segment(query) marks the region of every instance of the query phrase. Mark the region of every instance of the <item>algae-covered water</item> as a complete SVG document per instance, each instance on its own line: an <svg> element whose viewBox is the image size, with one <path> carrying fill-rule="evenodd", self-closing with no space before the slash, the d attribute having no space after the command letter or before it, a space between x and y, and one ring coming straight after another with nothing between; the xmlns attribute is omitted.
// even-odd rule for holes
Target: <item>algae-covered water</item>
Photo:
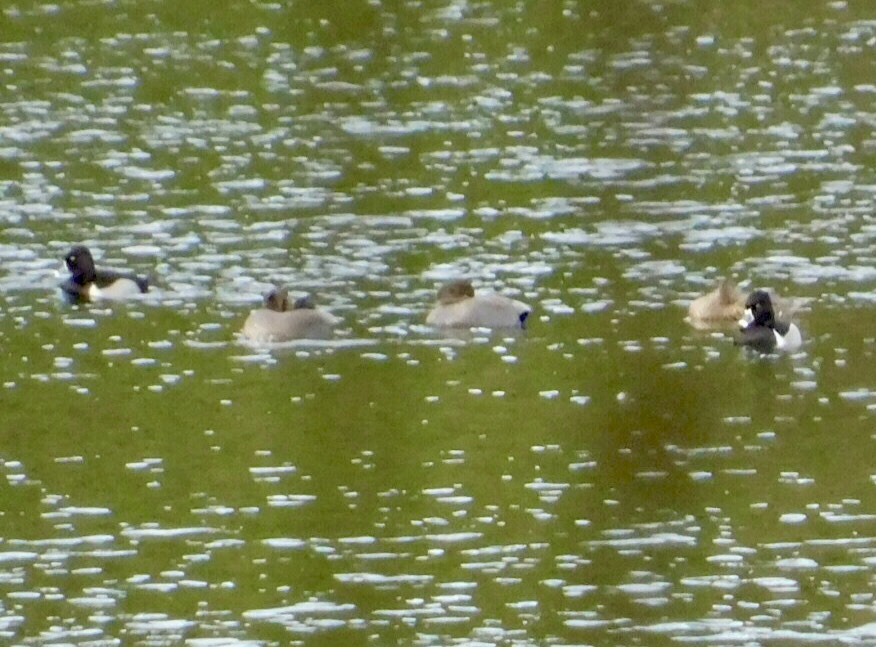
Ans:
<svg viewBox="0 0 876 647"><path fill-rule="evenodd" d="M0 452L0 642L19 645L669 645L876 644L876 470L874 466L876 259L874 100L876 21L864 2L359 2L71 2L6 4L0 14ZM760 358L734 345L732 328L698 331L684 321L687 304L723 276L794 299L805 344L796 354ZM439 284L459 276L533 306L527 331L442 334L423 325ZM341 321L334 340L265 347L244 343L236 332L273 283L310 294ZM73 243L89 244L100 265L149 275L155 288L141 301L70 306L58 296L60 258Z"/></svg>

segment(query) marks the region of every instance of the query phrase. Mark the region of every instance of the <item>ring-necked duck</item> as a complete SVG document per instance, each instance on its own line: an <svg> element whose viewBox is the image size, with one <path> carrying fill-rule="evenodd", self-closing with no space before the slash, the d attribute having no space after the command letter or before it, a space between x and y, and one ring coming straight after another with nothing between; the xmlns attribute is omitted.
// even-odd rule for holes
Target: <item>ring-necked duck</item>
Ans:
<svg viewBox="0 0 876 647"><path fill-rule="evenodd" d="M148 280L131 274L105 270L96 270L92 254L85 245L76 245L64 256L64 261L71 274L69 278L61 283L60 287L63 293L69 300L78 301L94 301L103 299L114 300L123 299L144 293L148 290Z"/></svg>
<svg viewBox="0 0 876 647"><path fill-rule="evenodd" d="M427 316L426 323L438 327L469 328L474 327L497 328L506 328L510 327L525 328L525 323L531 311L530 305L496 294L476 295L471 282L466 280L457 280L446 284L439 289L438 302Z"/></svg>
<svg viewBox="0 0 876 647"><path fill-rule="evenodd" d="M324 311L316 309L314 302L309 295L295 300L290 307L288 292L285 288L275 288L265 295L263 308L251 311L244 324L242 331L243 335L253 341L264 343L288 341L298 339L327 339L333 335L333 329L338 321L335 317Z"/></svg>
<svg viewBox="0 0 876 647"><path fill-rule="evenodd" d="M738 343L749 346L762 353L768 353L778 350L793 352L800 348L802 344L802 338L799 330L795 324L776 320L770 295L766 291L756 290L750 294L745 303L745 307L751 314L753 320L741 329Z"/></svg>

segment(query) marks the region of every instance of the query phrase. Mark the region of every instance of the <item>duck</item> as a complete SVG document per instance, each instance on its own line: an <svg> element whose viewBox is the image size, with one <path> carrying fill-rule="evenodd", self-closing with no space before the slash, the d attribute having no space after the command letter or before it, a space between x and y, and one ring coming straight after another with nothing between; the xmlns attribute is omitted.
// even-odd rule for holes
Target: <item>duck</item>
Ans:
<svg viewBox="0 0 876 647"><path fill-rule="evenodd" d="M746 297L731 279L723 278L714 290L693 300L688 306L688 320L695 328L706 329L732 322L738 322L740 326L744 328L753 320L751 312L746 306ZM780 318L790 317L803 306L803 301L799 299L780 297L770 290L765 290L770 297L775 317Z"/></svg>
<svg viewBox="0 0 876 647"><path fill-rule="evenodd" d="M688 312L690 322L695 326L705 326L716 323L738 321L745 311L744 296L731 279L723 278L714 290L693 300L689 305Z"/></svg>
<svg viewBox="0 0 876 647"><path fill-rule="evenodd" d="M61 293L70 301L122 300L148 292L149 287L148 280L130 273L96 269L93 257L87 246L75 245L67 253L63 259L70 276L60 284Z"/></svg>
<svg viewBox="0 0 876 647"><path fill-rule="evenodd" d="M525 303L496 294L476 294L471 282L467 280L454 280L442 286L438 291L437 302L426 318L426 323L434 327L457 328L481 327L486 328L525 328L527 319L532 311L531 307Z"/></svg>
<svg viewBox="0 0 876 647"><path fill-rule="evenodd" d="M764 354L776 351L794 352L799 349L802 344L802 336L797 326L793 323L776 320L771 298L768 292L761 290L756 290L748 296L745 302L746 311L750 312L751 321L741 329L737 343L750 347Z"/></svg>
<svg viewBox="0 0 876 647"><path fill-rule="evenodd" d="M244 323L242 330L243 336L255 342L264 343L284 342L299 339L327 339L332 337L334 328L338 321L334 316L317 308L310 294L290 302L287 289L276 287L264 295L263 308L251 311Z"/></svg>

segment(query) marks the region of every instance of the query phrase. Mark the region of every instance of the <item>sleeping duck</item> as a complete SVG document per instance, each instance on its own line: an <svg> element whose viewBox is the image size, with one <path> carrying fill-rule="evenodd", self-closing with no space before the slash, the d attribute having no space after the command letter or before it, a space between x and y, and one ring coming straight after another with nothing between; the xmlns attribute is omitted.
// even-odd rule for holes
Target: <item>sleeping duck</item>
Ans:
<svg viewBox="0 0 876 647"><path fill-rule="evenodd" d="M736 321L744 314L744 296L731 279L724 278L714 290L693 300L689 305L688 312L691 323L695 326L699 326Z"/></svg>
<svg viewBox="0 0 876 647"><path fill-rule="evenodd" d="M60 288L67 299L73 301L119 300L139 295L148 291L148 280L130 273L123 273L107 270L97 270L90 251L85 245L75 245L64 257L65 264L70 273L70 277L60 284Z"/></svg>
<svg viewBox="0 0 876 647"><path fill-rule="evenodd" d="M327 339L333 336L333 329L338 321L334 316L322 310L317 309L310 295L295 300L290 306L288 292L285 288L275 288L265 295L263 308L251 311L244 324L242 331L243 335L253 341L264 343L288 341L298 339Z"/></svg>
<svg viewBox="0 0 876 647"><path fill-rule="evenodd" d="M770 353L774 351L795 352L802 344L802 338L799 330L795 324L776 320L770 295L766 291L756 290L750 294L745 303L745 307L751 316L751 321L741 329L738 340L739 344L748 346L762 353Z"/></svg>
<svg viewBox="0 0 876 647"><path fill-rule="evenodd" d="M439 289L437 302L426 318L426 323L436 327L461 328L481 327L488 328L525 328L525 323L531 311L531 307L519 301L495 294L476 295L471 282L467 280L457 280L446 284Z"/></svg>

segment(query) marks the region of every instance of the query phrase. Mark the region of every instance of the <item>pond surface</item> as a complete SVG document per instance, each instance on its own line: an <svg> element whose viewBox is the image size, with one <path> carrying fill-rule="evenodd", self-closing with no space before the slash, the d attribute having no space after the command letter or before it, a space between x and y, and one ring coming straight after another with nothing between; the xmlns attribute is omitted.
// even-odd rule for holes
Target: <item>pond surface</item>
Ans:
<svg viewBox="0 0 876 647"><path fill-rule="evenodd" d="M659 645L876 644L876 363L875 22L864 2L539 2L398 2L230 3L117 1L6 4L0 16L0 350L0 467L6 478L0 522L0 640L9 644L142 645ZM724 276L795 299L805 344L796 354L761 358L734 345L732 329L698 331L684 321L688 302ZM527 331L441 335L423 324L439 284L459 275L534 306ZM330 341L253 347L236 336L247 314L274 283L314 297L342 323ZM124 304L64 305L58 295L60 258L73 243L87 243L103 266L136 270L157 286L144 299Z"/></svg>

